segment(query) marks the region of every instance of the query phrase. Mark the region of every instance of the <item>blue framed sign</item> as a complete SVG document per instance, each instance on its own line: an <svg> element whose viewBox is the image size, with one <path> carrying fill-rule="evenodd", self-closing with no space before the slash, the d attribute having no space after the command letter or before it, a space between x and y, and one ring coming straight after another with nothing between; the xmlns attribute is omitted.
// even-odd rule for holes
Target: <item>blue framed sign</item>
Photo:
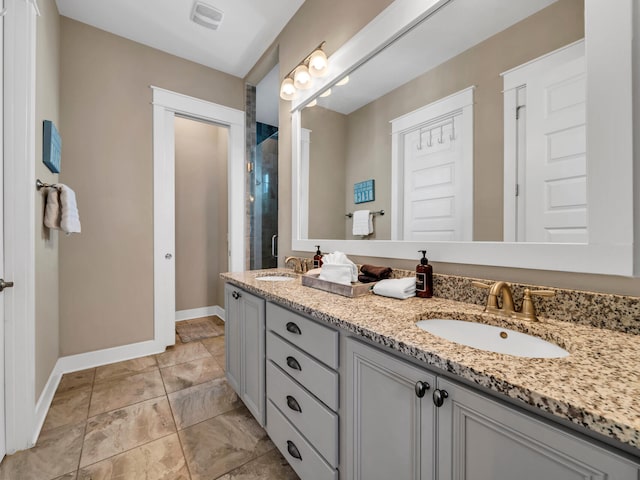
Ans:
<svg viewBox="0 0 640 480"><path fill-rule="evenodd" d="M372 179L354 184L354 203L357 204L373 201L375 200L375 181Z"/></svg>
<svg viewBox="0 0 640 480"><path fill-rule="evenodd" d="M48 167L51 172L56 173L60 173L61 151L61 144L62 144L60 135L52 121L46 120L43 123L43 163Z"/></svg>

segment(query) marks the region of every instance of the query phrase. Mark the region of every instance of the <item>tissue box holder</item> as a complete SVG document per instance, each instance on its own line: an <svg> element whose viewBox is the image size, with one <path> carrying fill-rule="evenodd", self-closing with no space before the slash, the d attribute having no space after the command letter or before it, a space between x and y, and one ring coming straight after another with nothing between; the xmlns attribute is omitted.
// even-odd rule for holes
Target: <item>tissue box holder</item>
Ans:
<svg viewBox="0 0 640 480"><path fill-rule="evenodd" d="M327 281L319 278L319 274L306 274L301 277L301 282L303 286L314 288L331 293L353 298L368 294L375 284L377 282L367 283L354 283L350 285L345 285Z"/></svg>

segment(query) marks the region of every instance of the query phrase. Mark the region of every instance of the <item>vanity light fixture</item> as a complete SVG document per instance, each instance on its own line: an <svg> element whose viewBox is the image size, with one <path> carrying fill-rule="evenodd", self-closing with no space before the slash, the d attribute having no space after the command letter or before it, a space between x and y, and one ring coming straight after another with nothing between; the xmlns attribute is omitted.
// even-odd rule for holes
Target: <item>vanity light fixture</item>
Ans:
<svg viewBox="0 0 640 480"><path fill-rule="evenodd" d="M325 76L329 70L329 64L328 59L323 50L325 42L323 42L308 55L292 70L287 74L281 84L280 91L280 97L284 100L294 100L298 96L298 91L310 89L313 83L313 78L317 78Z"/></svg>
<svg viewBox="0 0 640 480"><path fill-rule="evenodd" d="M343 86L349 83L349 77L348 75L344 77L340 80L340 81L336 83L336 86Z"/></svg>
<svg viewBox="0 0 640 480"><path fill-rule="evenodd" d="M315 99L313 100L306 105L307 108L316 106L317 104L317 99Z"/></svg>
<svg viewBox="0 0 640 480"><path fill-rule="evenodd" d="M332 89L330 88L326 90L321 94L320 93L320 97L323 98L330 96L332 92Z"/></svg>

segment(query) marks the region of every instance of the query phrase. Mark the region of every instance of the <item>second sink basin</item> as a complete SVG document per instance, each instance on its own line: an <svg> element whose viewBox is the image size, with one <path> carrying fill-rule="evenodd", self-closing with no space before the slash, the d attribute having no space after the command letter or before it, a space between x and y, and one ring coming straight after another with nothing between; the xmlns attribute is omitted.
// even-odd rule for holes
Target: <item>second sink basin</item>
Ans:
<svg viewBox="0 0 640 480"><path fill-rule="evenodd" d="M482 350L522 357L537 358L560 358L568 356L569 352L554 344L537 337L525 334L512 330L485 324L465 321L445 319L431 319L417 322L416 326L433 334L454 342Z"/></svg>

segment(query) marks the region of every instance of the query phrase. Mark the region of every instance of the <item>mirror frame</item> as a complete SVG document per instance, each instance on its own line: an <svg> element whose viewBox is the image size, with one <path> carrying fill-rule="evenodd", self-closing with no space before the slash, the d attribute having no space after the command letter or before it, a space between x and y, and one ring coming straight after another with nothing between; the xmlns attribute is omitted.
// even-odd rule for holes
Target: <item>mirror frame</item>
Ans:
<svg viewBox="0 0 640 480"><path fill-rule="evenodd" d="M635 11L634 0L618 0L613 4L599 0L585 0L585 23L587 82L587 177L589 244L522 243L514 242L425 242L378 240L337 240L305 238L308 212L303 211L299 189L309 180L302 178L301 163L301 112L307 103L372 57L451 0L397 0L386 9L331 56L332 73L317 83L292 104L292 251L313 252L319 243L324 251L342 251L349 255L402 259L416 259L417 250L427 248L431 260L440 262L631 276L640 272L634 269L634 257L640 265L640 255L635 256L633 211L634 197L634 141L633 68L640 64L640 48L633 45L633 31L640 26L639 13Z"/></svg>

